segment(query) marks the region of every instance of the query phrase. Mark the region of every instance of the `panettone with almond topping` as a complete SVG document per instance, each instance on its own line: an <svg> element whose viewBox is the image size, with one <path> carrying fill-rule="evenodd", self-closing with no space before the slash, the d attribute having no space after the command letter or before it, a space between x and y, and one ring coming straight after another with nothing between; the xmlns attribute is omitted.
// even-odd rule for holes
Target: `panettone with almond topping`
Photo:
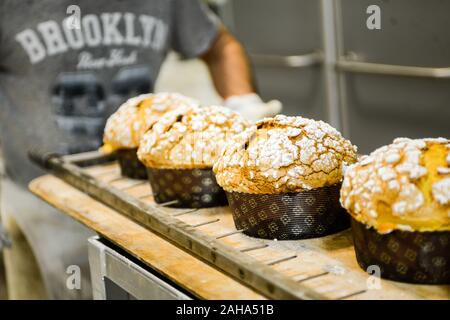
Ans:
<svg viewBox="0 0 450 320"><path fill-rule="evenodd" d="M200 108L195 106L183 106L164 114L141 139L138 154L139 160L147 167L147 171L155 201L159 203L171 203L168 205L176 207L193 208L221 206L228 204L223 189L218 186L212 170L213 163L217 160L227 140L244 130L249 125L239 114L223 107L213 106Z"/></svg>
<svg viewBox="0 0 450 320"><path fill-rule="evenodd" d="M158 93L156 94L144 94L130 99L121 106L107 121L104 133L104 144L102 148L102 152L109 153L114 152L120 165L122 175L135 179L147 179L146 167L137 159L137 150L140 140L143 135L164 114L181 106L196 107L200 104L195 100L177 93Z"/></svg>
<svg viewBox="0 0 450 320"><path fill-rule="evenodd" d="M195 106L183 106L165 114L142 138L138 152L139 160L149 168L180 169L211 168L221 152L227 140L240 133L248 126L248 122L237 113L227 108L218 106L212 106L200 108Z"/></svg>
<svg viewBox="0 0 450 320"><path fill-rule="evenodd" d="M273 118L267 118L258 122L228 144L223 154L214 167L215 173L219 184L226 190L237 192L260 194L269 194L289 192L299 192L337 184L342 180L342 166L356 161L356 148L333 127L322 121L317 121L301 117L291 117L280 115Z"/></svg>
<svg viewBox="0 0 450 320"><path fill-rule="evenodd" d="M298 117L279 116L263 119L239 135L230 140L213 168L219 185L225 189L236 227L248 235L260 238L286 240L302 239L323 236L337 232L349 227L349 217L339 203L339 192L343 167L356 161L356 148L335 129L324 122Z"/></svg>
<svg viewBox="0 0 450 320"><path fill-rule="evenodd" d="M341 202L352 217L352 231L357 261L364 271L376 265L382 278L398 281L425 284L450 284L450 188L450 140L442 138L416 139L398 138L391 144L377 149L368 156L362 157L359 162L347 168L341 190Z"/></svg>
<svg viewBox="0 0 450 320"><path fill-rule="evenodd" d="M120 149L133 149L139 147L139 142L144 133L164 114L181 106L197 106L200 104L195 100L177 93L158 93L154 94L143 94L129 99L112 115L108 119L105 127L104 136L104 145L103 150L107 151L112 151Z"/></svg>
<svg viewBox="0 0 450 320"><path fill-rule="evenodd" d="M379 233L387 233L394 230L417 231L439 231L450 230L450 141L444 138L432 139L416 139L398 138L391 144L377 149L368 156L364 156L359 162L349 167L346 172L341 191L341 203L356 220L376 229Z"/></svg>

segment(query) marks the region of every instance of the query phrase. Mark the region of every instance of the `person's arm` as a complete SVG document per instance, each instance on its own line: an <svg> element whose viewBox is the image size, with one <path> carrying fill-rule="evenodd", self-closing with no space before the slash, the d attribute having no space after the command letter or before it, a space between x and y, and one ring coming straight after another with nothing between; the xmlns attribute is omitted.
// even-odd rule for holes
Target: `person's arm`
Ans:
<svg viewBox="0 0 450 320"><path fill-rule="evenodd" d="M171 37L171 47L185 58L201 57L206 63L210 71L215 86L218 92L224 99L224 105L240 113L249 120L256 120L268 116L273 116L281 111L281 102L273 101L265 104L256 93L252 78L249 61L242 46L225 28L214 14L208 8L203 1L195 0L175 0L173 10L173 25Z"/></svg>
<svg viewBox="0 0 450 320"><path fill-rule="evenodd" d="M243 95L256 92L249 61L243 47L225 28L221 28L217 37L211 47L201 58L207 65L209 69L215 86L219 94L225 99L238 95Z"/></svg>
<svg viewBox="0 0 450 320"><path fill-rule="evenodd" d="M262 118L276 115L281 111L282 107L281 103L277 100L273 100L266 103L257 94L248 57L247 56L243 47L225 28L221 27L219 31L216 39L211 46L201 57L208 67L213 81L217 91L224 99L224 105L240 113L249 120L254 121Z"/></svg>

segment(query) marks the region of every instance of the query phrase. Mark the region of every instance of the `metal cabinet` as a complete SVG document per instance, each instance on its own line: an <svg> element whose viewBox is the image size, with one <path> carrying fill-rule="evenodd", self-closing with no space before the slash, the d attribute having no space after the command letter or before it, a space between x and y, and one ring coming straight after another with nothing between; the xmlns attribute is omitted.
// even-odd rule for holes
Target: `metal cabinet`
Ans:
<svg viewBox="0 0 450 320"><path fill-rule="evenodd" d="M450 20L450 1L436 0L279 0L229 0L224 2L220 11L225 22L245 45L255 66L256 76L262 96L267 99L279 98L285 106L283 113L291 115L299 115L327 121L339 129L358 146L361 153L367 153L381 145L390 143L396 137L423 137L450 136ZM369 30L365 22L369 16L366 9L371 5L377 5L381 10L381 30Z"/></svg>
<svg viewBox="0 0 450 320"><path fill-rule="evenodd" d="M187 300L192 299L190 295L150 270L135 260L125 252L115 247L107 241L96 236L88 239L88 249L91 278L94 299L101 300L132 300L136 299L155 300Z"/></svg>
<svg viewBox="0 0 450 320"><path fill-rule="evenodd" d="M252 62L259 91L264 99L271 99L276 98L282 101L285 114L294 115L302 115L306 117L328 119L326 108L322 69L320 65L322 47L320 1L314 0L282 0L278 1L268 0L231 0L226 2L222 10L225 22L246 47Z"/></svg>
<svg viewBox="0 0 450 320"><path fill-rule="evenodd" d="M450 11L450 2L438 0L423 1L419 0L399 0L391 1L369 0L341 0L339 10L342 29L338 30L341 44L340 55L342 77L344 126L353 143L360 146L361 152L368 152L381 145L390 143L393 138L406 136L414 138L443 136L450 137L450 19L448 15ZM381 30L369 30L366 26L367 13L366 8L370 5L378 5L381 10Z"/></svg>

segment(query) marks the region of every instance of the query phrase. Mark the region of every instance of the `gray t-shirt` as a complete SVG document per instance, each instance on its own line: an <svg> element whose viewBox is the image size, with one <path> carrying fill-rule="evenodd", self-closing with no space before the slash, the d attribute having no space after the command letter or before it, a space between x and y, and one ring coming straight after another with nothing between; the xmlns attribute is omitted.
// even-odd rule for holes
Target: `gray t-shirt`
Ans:
<svg viewBox="0 0 450 320"><path fill-rule="evenodd" d="M199 56L208 50L218 34L219 22L200 0L81 0L76 2L77 7L69 7L75 2L71 0L0 0L0 135L5 161L6 173L11 179L24 185L42 172L27 159L27 150L37 147L62 153L74 153L99 148L106 118L127 98L145 92L151 92L162 62L169 50L173 49L186 58Z"/></svg>

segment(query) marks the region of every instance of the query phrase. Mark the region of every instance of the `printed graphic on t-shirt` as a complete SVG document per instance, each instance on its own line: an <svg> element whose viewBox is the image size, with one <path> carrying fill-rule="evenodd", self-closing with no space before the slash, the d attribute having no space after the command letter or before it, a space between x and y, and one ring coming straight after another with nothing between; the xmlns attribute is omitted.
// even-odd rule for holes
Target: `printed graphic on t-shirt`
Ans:
<svg viewBox="0 0 450 320"><path fill-rule="evenodd" d="M82 152L97 149L102 144L103 129L105 125L106 119L109 115L107 105L107 97L106 90L101 82L96 77L94 72L78 72L76 73L61 73L58 77L51 91L54 119L58 127L67 135L66 140L70 142L60 152L69 154ZM115 105L119 105L131 97L144 93L148 93L154 85L151 76L150 68L146 66L134 66L120 69L112 79L112 91L110 95L111 100Z"/></svg>
<svg viewBox="0 0 450 320"><path fill-rule="evenodd" d="M75 51L77 58L70 70L80 70L75 72L61 72L51 85L52 112L56 124L65 136L65 142L60 152L73 153L96 149L101 145L104 125L112 109L107 107L113 105L117 107L127 99L142 93L148 93L153 87L153 70L148 66L135 66L140 61L137 49L144 48L161 53L166 45L168 28L166 22L150 15L142 14L138 15L130 12L111 12L113 13L86 14L80 17L79 26L73 26L67 18L61 21L47 20L22 30L15 35L15 39L26 52L30 63L34 65L56 56ZM95 71L113 68L118 70L106 84L99 80Z"/></svg>
<svg viewBox="0 0 450 320"><path fill-rule="evenodd" d="M129 12L112 12L114 13L86 14L81 17L79 28L73 27L68 17L60 22L50 20L38 23L35 27L25 29L16 34L15 38L27 53L31 64L36 64L52 56L63 54L71 50L79 50L77 68L81 70L111 68L134 64L138 62L137 51L132 48L147 48L157 52L163 51L166 46L168 31L168 25L159 18L144 14L139 15ZM88 50L101 46L111 47L108 54L99 56ZM130 48L126 51L123 47Z"/></svg>
<svg viewBox="0 0 450 320"><path fill-rule="evenodd" d="M72 150L63 150L63 152L71 153L71 152L91 150L97 148L101 142L102 129L105 123L105 94L102 86L93 73L62 73L58 78L52 90L52 98L53 110L57 126L72 137L70 145Z"/></svg>

